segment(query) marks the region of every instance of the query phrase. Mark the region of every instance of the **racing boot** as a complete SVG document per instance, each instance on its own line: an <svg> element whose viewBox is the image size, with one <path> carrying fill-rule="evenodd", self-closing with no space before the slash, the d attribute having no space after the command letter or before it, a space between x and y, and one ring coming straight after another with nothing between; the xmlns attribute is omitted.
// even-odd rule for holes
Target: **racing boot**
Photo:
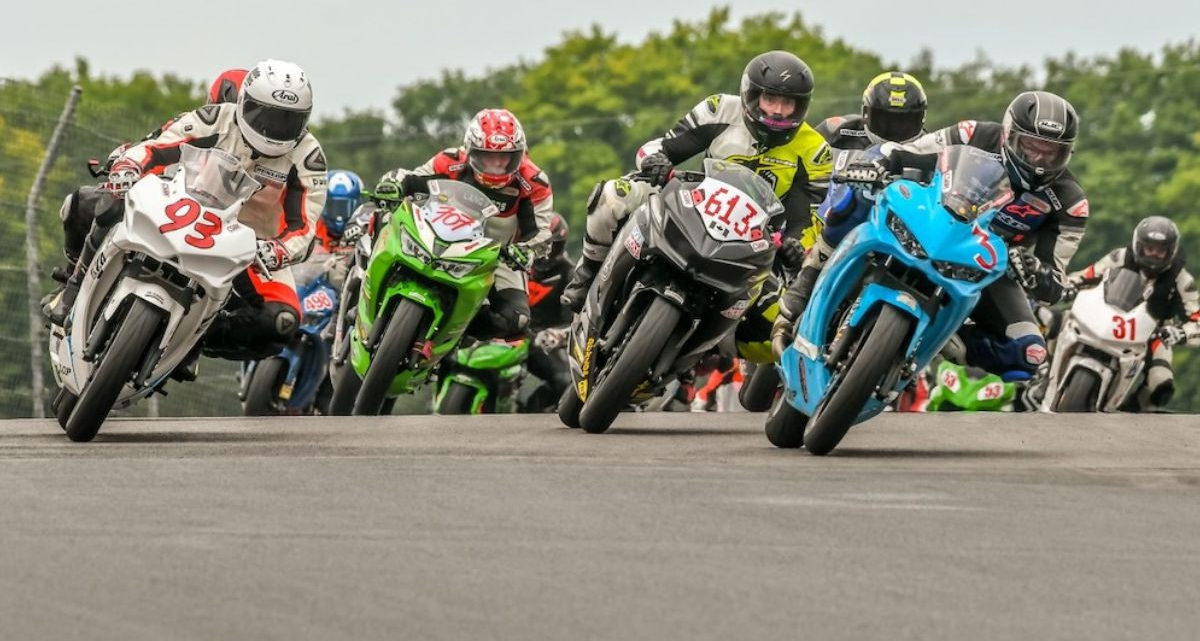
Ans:
<svg viewBox="0 0 1200 641"><path fill-rule="evenodd" d="M101 243L108 230L94 224L83 245L83 249L75 263L70 275L66 277L61 289L55 298L43 299L43 312L52 324L62 326L71 310L77 297L85 275L98 250Z"/></svg>
<svg viewBox="0 0 1200 641"><path fill-rule="evenodd" d="M772 340L772 350L777 360L793 339L795 322L801 317L814 288L816 282L821 272L820 268L806 263L801 269L795 280L790 284L780 298L779 303L779 312L773 325L771 334Z"/></svg>
<svg viewBox="0 0 1200 641"><path fill-rule="evenodd" d="M574 313L578 313L582 308L592 282L595 278L602 261L590 259L586 256L581 256L580 261L576 266L570 282L565 286L560 298L560 302Z"/></svg>

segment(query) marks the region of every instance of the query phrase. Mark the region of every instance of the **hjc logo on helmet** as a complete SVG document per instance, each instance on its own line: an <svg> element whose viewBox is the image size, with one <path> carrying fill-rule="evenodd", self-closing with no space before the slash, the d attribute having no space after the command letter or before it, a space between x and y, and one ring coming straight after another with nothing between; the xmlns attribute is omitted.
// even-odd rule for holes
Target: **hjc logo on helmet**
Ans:
<svg viewBox="0 0 1200 641"><path fill-rule="evenodd" d="M274 99L282 103L297 104L301 98L295 93L285 89L278 89L271 94Z"/></svg>

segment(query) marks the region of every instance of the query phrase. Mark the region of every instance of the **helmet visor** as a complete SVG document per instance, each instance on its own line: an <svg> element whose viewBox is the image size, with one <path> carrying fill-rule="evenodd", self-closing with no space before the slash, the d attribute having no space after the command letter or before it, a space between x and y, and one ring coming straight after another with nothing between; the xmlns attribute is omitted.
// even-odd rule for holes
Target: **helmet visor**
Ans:
<svg viewBox="0 0 1200 641"><path fill-rule="evenodd" d="M1173 248L1169 242L1146 239L1138 243L1136 259L1139 265L1152 270L1160 270L1165 268L1169 263L1172 257L1172 253Z"/></svg>
<svg viewBox="0 0 1200 641"><path fill-rule="evenodd" d="M1018 162L1039 174L1056 174L1062 171L1066 167L1071 155L1073 143L1048 139L1018 131L1014 128L1009 135L1008 148Z"/></svg>
<svg viewBox="0 0 1200 641"><path fill-rule="evenodd" d="M515 173L520 166L524 154L523 150L501 151L488 151L476 149L471 149L468 154L468 160L471 167L476 173L489 176L506 176Z"/></svg>
<svg viewBox="0 0 1200 641"><path fill-rule="evenodd" d="M285 141L298 140L303 134L309 118L309 110L300 111L284 109L259 102L246 95L242 116L249 127L259 134L271 140Z"/></svg>
<svg viewBox="0 0 1200 641"><path fill-rule="evenodd" d="M358 206L358 199L351 198L329 197L323 210L323 214L328 222L337 221L342 225L346 221Z"/></svg>
<svg viewBox="0 0 1200 641"><path fill-rule="evenodd" d="M906 142L915 138L921 133L924 122L925 113L921 111L894 111L881 108L872 107L867 109L867 126L870 131L884 140L896 142Z"/></svg>

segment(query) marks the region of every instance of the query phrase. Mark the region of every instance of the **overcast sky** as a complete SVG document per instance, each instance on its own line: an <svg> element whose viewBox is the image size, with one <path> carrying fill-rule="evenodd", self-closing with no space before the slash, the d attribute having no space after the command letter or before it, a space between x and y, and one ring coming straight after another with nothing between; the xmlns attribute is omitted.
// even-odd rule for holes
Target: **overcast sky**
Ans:
<svg viewBox="0 0 1200 641"><path fill-rule="evenodd" d="M924 47L932 49L938 66L955 66L983 50L993 61L1039 64L1043 59L1073 51L1085 55L1109 54L1126 45L1148 52L1195 37L1200 29L1200 2L1193 0L1153 0L1119 5L1102 0L1000 0L984 3L973 0L880 1L746 0L719 2L708 0L542 0L472 0L416 2L412 0L262 1L194 0L190 2L20 0L6 4L0 36L0 77L34 77L57 63L69 66L77 55L88 59L96 73L124 75L141 68L205 80L224 68L247 65L269 56L296 62L307 70L315 86L317 114L337 115L346 107L388 109L398 84L435 76L441 68L460 68L474 74L522 60L535 60L566 31L598 24L627 42L636 42L651 31L670 29L671 20L702 18L712 6L733 5L735 18L772 10L801 11L808 23L822 26L827 36L840 37L902 65Z"/></svg>

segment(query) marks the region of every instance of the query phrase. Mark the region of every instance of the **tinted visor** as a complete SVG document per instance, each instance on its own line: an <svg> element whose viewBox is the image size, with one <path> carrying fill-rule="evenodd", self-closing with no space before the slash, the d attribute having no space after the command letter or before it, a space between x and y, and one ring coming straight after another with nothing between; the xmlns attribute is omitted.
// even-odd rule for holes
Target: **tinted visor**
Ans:
<svg viewBox="0 0 1200 641"><path fill-rule="evenodd" d="M261 103L246 95L242 116L249 127L256 132L271 140L288 141L299 139L304 132L309 116L309 110L300 111L283 109Z"/></svg>
<svg viewBox="0 0 1200 641"><path fill-rule="evenodd" d="M487 151L476 149L471 149L468 154L469 164L474 171L480 174L497 176L514 174L520 166L524 154L524 150L502 151Z"/></svg>
<svg viewBox="0 0 1200 641"><path fill-rule="evenodd" d="M918 136L921 132L925 114L921 111L892 111L885 109L872 107L867 109L868 128L874 134L885 140L896 142L906 142Z"/></svg>
<svg viewBox="0 0 1200 641"><path fill-rule="evenodd" d="M347 220L358 205L357 199L328 197L323 213L327 219Z"/></svg>
<svg viewBox="0 0 1200 641"><path fill-rule="evenodd" d="M1073 143L1047 139L1014 130L1009 133L1008 149L1019 163L1033 170L1041 170L1041 173L1054 175L1065 169L1070 158Z"/></svg>

